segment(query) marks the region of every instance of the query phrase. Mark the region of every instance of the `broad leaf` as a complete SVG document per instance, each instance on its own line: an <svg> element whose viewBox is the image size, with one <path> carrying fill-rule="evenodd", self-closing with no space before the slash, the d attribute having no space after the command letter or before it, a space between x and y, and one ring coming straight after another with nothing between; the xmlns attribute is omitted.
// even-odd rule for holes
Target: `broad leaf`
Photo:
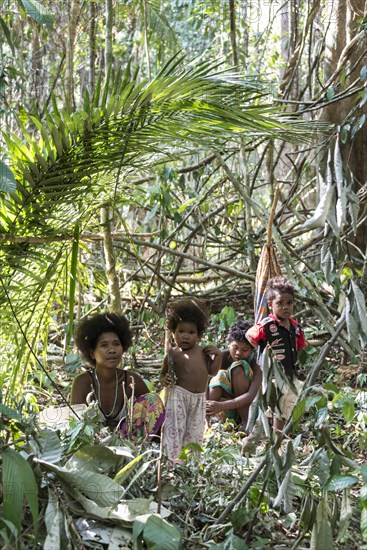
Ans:
<svg viewBox="0 0 367 550"><path fill-rule="evenodd" d="M148 550L179 550L181 547L181 534L178 529L159 516L154 514L137 517L135 520L133 528L133 537L135 542L139 545L138 541L144 541L145 544Z"/></svg>
<svg viewBox="0 0 367 550"><path fill-rule="evenodd" d="M21 0L21 1L25 8L29 16L31 17L40 24L45 24L48 29L52 29L54 24L54 17L36 0Z"/></svg>
<svg viewBox="0 0 367 550"><path fill-rule="evenodd" d="M17 452L11 449L4 449L2 453L2 476L3 498L3 515L6 521L11 521L20 533L20 530L23 517L23 507L25 499L28 502L32 515L36 531L38 530L38 489L34 474L32 469L28 462Z"/></svg>
<svg viewBox="0 0 367 550"><path fill-rule="evenodd" d="M16 188L16 181L14 176L12 172L6 164L1 160L0 161L0 190L6 192L6 193L15 192Z"/></svg>

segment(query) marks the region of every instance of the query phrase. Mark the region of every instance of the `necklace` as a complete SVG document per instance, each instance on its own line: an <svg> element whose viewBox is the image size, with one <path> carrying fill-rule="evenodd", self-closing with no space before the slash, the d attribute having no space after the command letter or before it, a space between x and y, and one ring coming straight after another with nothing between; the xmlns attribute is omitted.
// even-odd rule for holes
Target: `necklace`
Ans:
<svg viewBox="0 0 367 550"><path fill-rule="evenodd" d="M118 392L118 377L117 368L115 371L115 395L113 404L110 413L105 413L102 408L101 397L101 391L100 384L97 373L95 370L95 376L97 384L98 401L99 407L101 411L106 418L110 418L114 412L117 400Z"/></svg>

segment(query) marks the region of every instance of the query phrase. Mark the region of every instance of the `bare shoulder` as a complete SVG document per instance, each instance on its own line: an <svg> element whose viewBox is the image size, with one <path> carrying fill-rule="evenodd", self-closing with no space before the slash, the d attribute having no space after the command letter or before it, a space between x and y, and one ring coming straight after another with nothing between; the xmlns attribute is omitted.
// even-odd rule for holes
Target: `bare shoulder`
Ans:
<svg viewBox="0 0 367 550"><path fill-rule="evenodd" d="M92 382L90 373L87 371L76 376L73 382L71 392L71 404L75 404L84 403L87 395L91 390Z"/></svg>
<svg viewBox="0 0 367 550"><path fill-rule="evenodd" d="M85 384L89 384L90 386L91 380L91 375L89 371L86 371L79 374L74 378L73 385L79 385L81 386Z"/></svg>

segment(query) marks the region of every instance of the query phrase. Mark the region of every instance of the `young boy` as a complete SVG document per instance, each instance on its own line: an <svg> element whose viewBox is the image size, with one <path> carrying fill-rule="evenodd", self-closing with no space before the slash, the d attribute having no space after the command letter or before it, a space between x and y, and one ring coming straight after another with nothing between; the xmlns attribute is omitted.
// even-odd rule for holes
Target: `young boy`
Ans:
<svg viewBox="0 0 367 550"><path fill-rule="evenodd" d="M274 368L279 367L279 375L274 382L278 402L273 411L274 415L273 426L275 430L282 430L285 422L290 416L302 384L297 377L297 351L307 346L303 332L298 322L292 318L294 301L294 288L292 282L279 276L269 280L266 289L267 302L270 314L259 323L255 325L246 332L246 337L251 345L262 350L268 345L275 360Z"/></svg>
<svg viewBox="0 0 367 550"><path fill-rule="evenodd" d="M243 320L237 320L230 328L228 334L228 348L222 352L222 361L221 368L216 376L212 378L209 384L209 399L207 402L207 414L212 415L224 411L227 418L233 418L239 425L240 431L245 431L248 419L249 409L250 405L256 396L260 387L262 378L262 373L259 365L257 364L254 349L246 338L246 333L254 324Z"/></svg>
<svg viewBox="0 0 367 550"><path fill-rule="evenodd" d="M214 346L201 347L198 343L208 323L208 312L204 303L194 298L186 298L170 304L167 313L167 327L171 332L176 344L171 353L166 354L160 376L160 381L163 386L168 387L168 400L166 404L166 415L163 430L163 449L168 458L173 461L177 460L183 448L190 442L201 444L203 440L206 414L206 393L209 374L215 375L221 363L221 352Z"/></svg>

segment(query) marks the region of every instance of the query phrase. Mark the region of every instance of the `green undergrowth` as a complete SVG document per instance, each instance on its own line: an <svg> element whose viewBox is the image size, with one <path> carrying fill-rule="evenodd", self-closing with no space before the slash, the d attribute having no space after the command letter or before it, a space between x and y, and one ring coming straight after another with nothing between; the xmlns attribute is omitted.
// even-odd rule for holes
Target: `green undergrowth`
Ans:
<svg viewBox="0 0 367 550"><path fill-rule="evenodd" d="M203 447L191 446L184 449L181 462L173 466L161 455L159 441L128 441L116 433L110 433L100 425L99 416L92 405L80 419L67 419L51 427L38 422L38 417L24 406L21 411L1 405L2 502L1 507L0 536L2 544L21 549L36 548L53 549L73 548L198 549L306 549L315 550L367 548L367 429L367 392L346 388L341 393L336 386L329 384L315 389L293 411L293 430L281 441L275 442L265 423L255 422L256 443L252 449L243 449L241 436L230 423L212 422L208 427Z"/></svg>

